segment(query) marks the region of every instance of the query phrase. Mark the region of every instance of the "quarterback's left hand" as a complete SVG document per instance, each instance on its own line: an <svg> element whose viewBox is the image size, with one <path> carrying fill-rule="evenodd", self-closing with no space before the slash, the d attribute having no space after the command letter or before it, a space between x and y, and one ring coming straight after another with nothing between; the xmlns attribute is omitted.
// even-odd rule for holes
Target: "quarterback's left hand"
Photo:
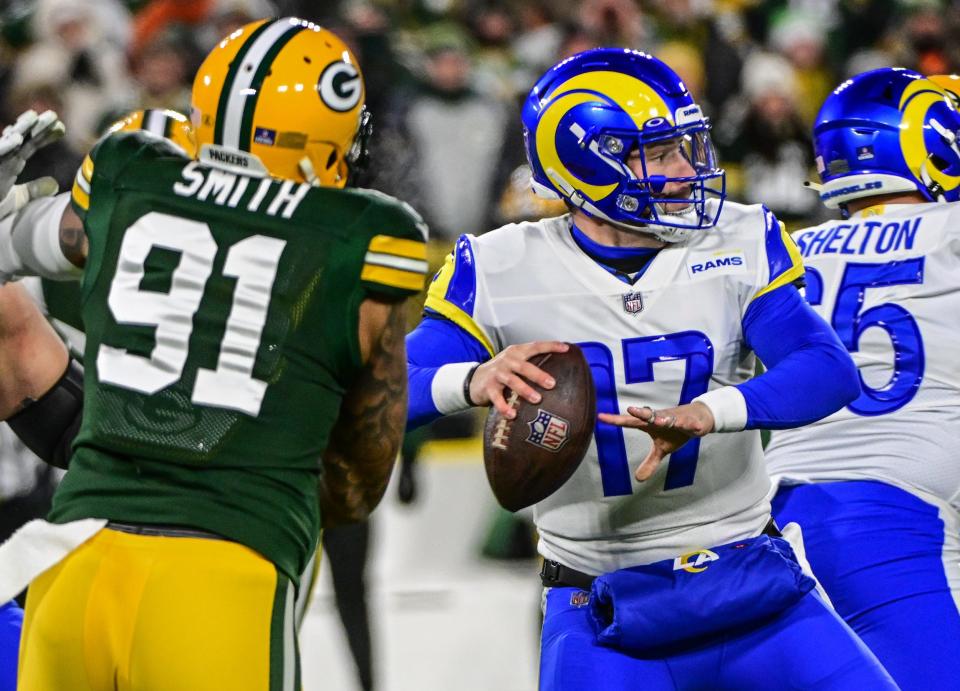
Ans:
<svg viewBox="0 0 960 691"><path fill-rule="evenodd" d="M714 430L714 418L709 408L699 401L667 409L655 410L649 407L627 407L628 415L603 413L598 414L598 419L602 422L620 427L636 428L645 431L652 439L653 443L650 451L635 472L636 481L644 481L651 477L665 457L678 449L693 437L702 437Z"/></svg>

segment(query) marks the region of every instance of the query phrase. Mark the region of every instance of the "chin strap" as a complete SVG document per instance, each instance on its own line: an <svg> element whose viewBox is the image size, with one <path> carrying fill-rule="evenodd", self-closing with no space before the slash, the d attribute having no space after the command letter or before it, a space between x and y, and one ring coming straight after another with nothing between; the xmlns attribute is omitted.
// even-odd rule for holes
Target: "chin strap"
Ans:
<svg viewBox="0 0 960 691"><path fill-rule="evenodd" d="M928 171L928 166L931 159L928 157L921 166L919 171L921 180L933 200L940 202L945 202L944 189L941 184L934 180Z"/></svg>
<svg viewBox="0 0 960 691"><path fill-rule="evenodd" d="M313 165L310 159L305 155L298 163L298 168L308 184L315 186L319 186L319 179L316 173Z"/></svg>

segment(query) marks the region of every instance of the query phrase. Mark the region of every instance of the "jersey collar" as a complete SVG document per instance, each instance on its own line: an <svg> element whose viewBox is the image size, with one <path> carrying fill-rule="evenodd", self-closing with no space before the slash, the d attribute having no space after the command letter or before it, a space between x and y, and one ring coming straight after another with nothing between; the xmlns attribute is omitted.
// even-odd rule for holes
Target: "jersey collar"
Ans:
<svg viewBox="0 0 960 691"><path fill-rule="evenodd" d="M849 217L854 218L861 218L881 215L886 212L886 204L877 204L860 210Z"/></svg>

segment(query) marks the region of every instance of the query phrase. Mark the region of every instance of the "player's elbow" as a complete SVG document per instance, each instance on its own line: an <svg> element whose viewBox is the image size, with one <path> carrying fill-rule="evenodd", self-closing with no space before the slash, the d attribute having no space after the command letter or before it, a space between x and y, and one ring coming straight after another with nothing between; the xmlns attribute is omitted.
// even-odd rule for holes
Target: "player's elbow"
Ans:
<svg viewBox="0 0 960 691"><path fill-rule="evenodd" d="M838 341L835 343L820 343L815 350L815 359L806 370L808 374L803 386L816 401L809 413L807 424L831 415L850 403L860 395L860 377L855 364L846 349Z"/></svg>
<svg viewBox="0 0 960 691"><path fill-rule="evenodd" d="M385 493L395 460L399 452L400 434L378 438L375 443L359 443L345 448L332 443L323 457L323 473L319 485L319 504L324 527L365 521L380 502ZM373 440L367 435L360 439Z"/></svg>
<svg viewBox="0 0 960 691"><path fill-rule="evenodd" d="M321 501L322 528L334 527L340 525L360 523L366 521L380 502L385 493L386 487L385 481L382 486L372 491L360 492L344 501L325 504Z"/></svg>
<svg viewBox="0 0 960 691"><path fill-rule="evenodd" d="M832 379L835 390L836 399L842 402L839 407L846 406L857 398L861 392L861 384L858 369L848 352L844 349L837 347L831 349L830 354L832 364L827 374Z"/></svg>

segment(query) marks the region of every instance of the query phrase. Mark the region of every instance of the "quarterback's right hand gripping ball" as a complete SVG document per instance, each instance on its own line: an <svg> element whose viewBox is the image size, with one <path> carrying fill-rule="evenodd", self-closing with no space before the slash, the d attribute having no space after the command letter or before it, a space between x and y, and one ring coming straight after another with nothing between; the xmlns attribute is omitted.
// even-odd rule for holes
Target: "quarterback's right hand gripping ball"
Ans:
<svg viewBox="0 0 960 691"><path fill-rule="evenodd" d="M559 489L576 471L590 444L596 419L596 395L589 365L579 347L572 344L566 352L550 352L531 358L530 362L551 375L556 380L556 386L550 390L532 385L543 397L538 404L530 403L509 390L504 393L508 403L518 414L511 420L504 417L494 407L490 409L484 432L484 463L489 483L499 503L509 511L516 511L541 501Z"/></svg>

